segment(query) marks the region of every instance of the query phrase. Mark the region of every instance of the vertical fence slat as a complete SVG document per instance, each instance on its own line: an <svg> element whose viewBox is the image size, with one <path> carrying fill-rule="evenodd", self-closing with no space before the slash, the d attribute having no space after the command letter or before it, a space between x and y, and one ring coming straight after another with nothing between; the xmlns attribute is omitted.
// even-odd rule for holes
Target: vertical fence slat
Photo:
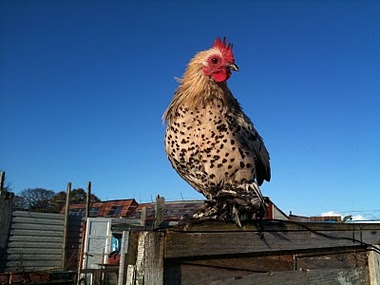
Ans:
<svg viewBox="0 0 380 285"><path fill-rule="evenodd" d="M6 264L6 250L10 227L12 214L12 203L14 195L12 193L5 191L3 187L5 178L5 172L1 172L0 179L0 236L0 272L4 272Z"/></svg>
<svg viewBox="0 0 380 285"><path fill-rule="evenodd" d="M70 195L71 191L71 183L70 181L67 185L66 196L65 210L64 217L63 237L63 241L62 246L63 250L62 251L62 269L64 270L66 266L66 259L67 243L67 239L68 235L67 230L68 232L69 214Z"/></svg>

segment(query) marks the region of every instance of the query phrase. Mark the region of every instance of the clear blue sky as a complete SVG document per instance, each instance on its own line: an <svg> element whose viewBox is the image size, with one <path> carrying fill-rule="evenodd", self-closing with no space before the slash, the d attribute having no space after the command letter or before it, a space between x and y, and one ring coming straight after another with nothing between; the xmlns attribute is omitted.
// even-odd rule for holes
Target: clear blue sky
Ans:
<svg viewBox="0 0 380 285"><path fill-rule="evenodd" d="M27 188L41 187L60 192L70 180L75 188L86 188L87 181L92 181L94 193L102 199L134 198L139 202L149 201L159 194L170 200L203 198L175 173L166 158L163 145L164 126L161 117L177 85L173 77L181 77L188 61L196 52L208 48L217 36L225 36L234 43L235 59L241 71L230 78L229 86L263 137L271 155L272 181L261 188L283 211L304 215L318 215L323 212L380 209L380 126L380 1L374 1L113 1L12 1L0 1L0 94L1 120L0 169L5 171L15 193Z"/></svg>

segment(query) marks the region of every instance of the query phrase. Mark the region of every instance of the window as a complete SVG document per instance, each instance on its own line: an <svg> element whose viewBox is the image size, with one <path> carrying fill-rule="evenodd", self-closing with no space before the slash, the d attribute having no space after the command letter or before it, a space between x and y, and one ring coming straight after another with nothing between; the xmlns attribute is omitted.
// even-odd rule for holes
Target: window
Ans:
<svg viewBox="0 0 380 285"><path fill-rule="evenodd" d="M119 205L115 205L117 206L112 206L109 212L108 211L108 216L115 216L119 215L123 207Z"/></svg>
<svg viewBox="0 0 380 285"><path fill-rule="evenodd" d="M97 217L99 212L99 207L91 207L89 211L89 217Z"/></svg>
<svg viewBox="0 0 380 285"><path fill-rule="evenodd" d="M76 208L72 209L69 209L69 215L82 216L84 216L85 212L85 209L83 208Z"/></svg>

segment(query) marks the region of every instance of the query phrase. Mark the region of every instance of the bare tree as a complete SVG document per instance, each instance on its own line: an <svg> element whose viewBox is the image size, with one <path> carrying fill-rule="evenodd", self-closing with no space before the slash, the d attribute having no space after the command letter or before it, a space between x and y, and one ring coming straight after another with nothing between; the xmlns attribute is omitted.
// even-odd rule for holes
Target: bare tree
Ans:
<svg viewBox="0 0 380 285"><path fill-rule="evenodd" d="M66 192L62 191L55 193L54 191L41 188L29 188L20 192L15 202L14 207L16 209L29 210L39 212L60 213L65 204L66 200ZM83 188L79 188L71 191L70 194L70 203L85 203L87 194ZM97 202L101 201L96 195L92 194L90 199L91 203Z"/></svg>
<svg viewBox="0 0 380 285"><path fill-rule="evenodd" d="M65 204L66 200L66 192L64 191L60 191L54 195L50 201L52 209L54 208L54 212L60 213L59 212L61 211ZM70 203L85 203L86 201L87 194L85 190L81 188L77 188L79 189L73 189L70 193ZM96 195L92 194L90 196L90 203L100 202L101 201Z"/></svg>
<svg viewBox="0 0 380 285"><path fill-rule="evenodd" d="M26 207L31 210L41 212L50 212L49 207L50 209L50 201L56 193L54 191L41 188L29 188L22 191L21 191L19 196L23 198Z"/></svg>

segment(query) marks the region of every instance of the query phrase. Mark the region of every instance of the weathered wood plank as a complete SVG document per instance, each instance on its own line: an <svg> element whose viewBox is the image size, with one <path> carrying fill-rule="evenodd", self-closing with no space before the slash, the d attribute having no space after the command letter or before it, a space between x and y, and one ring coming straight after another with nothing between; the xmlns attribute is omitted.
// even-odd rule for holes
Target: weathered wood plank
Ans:
<svg viewBox="0 0 380 285"><path fill-rule="evenodd" d="M296 254L295 262L297 270L310 270L324 268L345 268L350 269L354 267L363 267L363 268L367 266L367 252L362 249L361 251L357 250L351 250L351 252L342 252L336 253L332 250L328 253L321 254L323 253L316 252L305 254Z"/></svg>
<svg viewBox="0 0 380 285"><path fill-rule="evenodd" d="M237 231L239 232L244 231L271 232L284 231L349 231L380 231L380 223L337 223L315 222L297 222L282 220L262 220L260 221L254 221L248 224L244 224L242 229L233 223L226 223L218 221L209 221L194 223L189 223L184 225L180 225L172 229L175 231L199 232L226 231L230 232Z"/></svg>
<svg viewBox="0 0 380 285"><path fill-rule="evenodd" d="M326 269L307 271L291 271L281 272L259 273L242 276L236 275L232 277L221 280L208 281L204 283L196 283L199 285L254 285L252 284L269 285L277 284L286 285L340 285L344 284L367 285L369 281L367 272L363 268L347 269L330 269L326 268ZM180 285L196 285L194 283L190 283L185 282Z"/></svg>
<svg viewBox="0 0 380 285"><path fill-rule="evenodd" d="M281 284L290 285L301 284L306 285L313 284L317 285L334 284L368 284L368 272L366 267L350 268L322 268L314 270L298 270L272 271L263 273L246 270L233 270L221 267L197 266L186 264L180 266L180 271L176 270L176 275L165 272L165 285L207 285L211 284L218 285L254 285L258 284L263 285Z"/></svg>
<svg viewBox="0 0 380 285"><path fill-rule="evenodd" d="M176 260L173 261L169 260L165 263L165 269L173 266L177 266L188 265L190 269L190 267L219 269L234 270L240 270L254 272L284 271L293 270L295 269L295 261L293 255L289 254L282 255L262 256L253 257L241 256L237 256L226 258L218 257L220 258L211 258L195 260L188 260L184 261Z"/></svg>
<svg viewBox="0 0 380 285"><path fill-rule="evenodd" d="M366 244L375 244L380 243L380 231L325 231L304 231L273 231L268 232L248 231L236 231L232 232L222 231L196 232L184 232L168 231L166 235L165 250L165 258L179 258L199 256L225 255L232 254L244 254L266 252L297 250L354 246L358 246Z"/></svg>
<svg viewBox="0 0 380 285"><path fill-rule="evenodd" d="M238 256L227 258L215 258L181 261L182 260L165 261L165 284L181 284L187 280L194 280L194 285L199 281L209 281L216 277L217 279L228 278L235 275L243 276L248 274L274 271L293 271L295 266L293 256L294 255L286 255L263 256L253 257Z"/></svg>

